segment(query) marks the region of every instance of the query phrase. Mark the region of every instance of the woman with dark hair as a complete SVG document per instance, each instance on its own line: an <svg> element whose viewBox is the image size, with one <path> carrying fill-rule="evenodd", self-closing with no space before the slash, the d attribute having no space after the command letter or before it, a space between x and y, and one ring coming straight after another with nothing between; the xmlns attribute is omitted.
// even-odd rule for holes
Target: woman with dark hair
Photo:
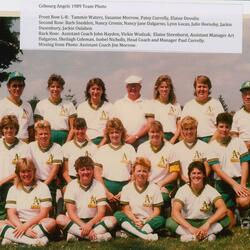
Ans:
<svg viewBox="0 0 250 250"><path fill-rule="evenodd" d="M212 85L210 79L206 76L200 75L195 78L193 86L194 86L195 92L194 91L195 98L185 104L182 112L180 117L190 116L194 117L198 122L198 126L197 133L198 138L208 143L216 131L216 116L220 113L224 111L221 103L217 100L211 97L210 96Z"/></svg>
<svg viewBox="0 0 250 250"><path fill-rule="evenodd" d="M181 110L181 106L177 103L176 96L174 92L174 88L171 77L167 75L160 75L157 79L154 86L154 99L150 102L150 106L151 110L154 115L156 120L160 121L163 126L164 134L165 139L169 140L173 145L177 141L180 131L178 127L178 121L180 117Z"/></svg>
<svg viewBox="0 0 250 250"><path fill-rule="evenodd" d="M226 216L227 212L226 206L220 194L212 187L206 183L206 171L204 163L198 161L194 161L189 165L188 170L189 183L179 188L172 204L172 217L167 219L166 226L170 231L181 236L180 241L185 242L199 240L205 240L212 241L216 239L216 234L218 233L228 226L230 222L228 217Z"/></svg>
<svg viewBox="0 0 250 250"><path fill-rule="evenodd" d="M99 148L94 155L94 157L96 164L95 171L95 175L96 179L105 184L106 191L107 197L110 202L114 204L119 201L120 197L120 192L123 186L127 184L130 180L131 164L134 160L136 156L136 153L132 145L125 143L126 131L121 121L117 118L113 118L107 122L105 132L105 138L107 143Z"/></svg>
<svg viewBox="0 0 250 250"><path fill-rule="evenodd" d="M34 127L33 112L31 106L28 102L21 99L25 86L25 78L23 74L19 72L15 71L10 73L7 82L7 88L9 95L1 100L0 101L0 119L6 115L15 115L17 118L19 126L19 130L17 135L17 139L18 138L27 143L34 140L34 130L33 125Z"/></svg>
<svg viewBox="0 0 250 250"><path fill-rule="evenodd" d="M101 143L103 139L103 131L107 122L112 105L108 101L106 94L106 90L104 82L99 78L93 78L88 81L85 92L85 101L78 106L77 111L77 116L85 119L88 126L87 131L87 135L90 140L97 145Z"/></svg>
<svg viewBox="0 0 250 250"><path fill-rule="evenodd" d="M74 120L76 116L76 111L73 103L67 100L63 100L61 96L62 92L64 88L65 82L61 75L52 74L48 80L48 86L47 88L49 92L49 98L40 101L37 105L34 114L36 121L41 120L47 120L51 125L51 138L52 142L55 142L62 145L67 141L71 140L73 137L73 126Z"/></svg>
<svg viewBox="0 0 250 250"><path fill-rule="evenodd" d="M37 180L36 175L36 169L32 161L25 158L17 160L15 173L16 175L15 184L10 189L6 201L6 205L8 217L8 221L1 223L1 237L3 238L2 245L9 244L13 242L31 245L43 246L47 244L48 240L47 236L55 229L56 223L54 219L48 217L52 205L50 192L47 185Z"/></svg>

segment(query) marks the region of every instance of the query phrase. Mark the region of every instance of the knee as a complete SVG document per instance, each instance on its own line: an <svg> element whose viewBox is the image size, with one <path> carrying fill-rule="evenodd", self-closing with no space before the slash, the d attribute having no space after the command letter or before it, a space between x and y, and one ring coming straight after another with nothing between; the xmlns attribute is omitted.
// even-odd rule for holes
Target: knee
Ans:
<svg viewBox="0 0 250 250"><path fill-rule="evenodd" d="M117 222L120 224L126 220L127 219L126 215L122 212L120 211L118 211L114 213L114 216Z"/></svg>
<svg viewBox="0 0 250 250"><path fill-rule="evenodd" d="M56 227L56 220L52 218L44 218L46 219L42 220L41 224L45 227L48 232L49 232L53 231Z"/></svg>
<svg viewBox="0 0 250 250"><path fill-rule="evenodd" d="M250 205L250 198L249 197L245 197L243 198L237 198L237 201L236 199L237 204L239 207L240 208L248 208Z"/></svg>
<svg viewBox="0 0 250 250"><path fill-rule="evenodd" d="M108 229L112 229L116 226L117 222L116 218L113 216L107 216L103 218L103 221Z"/></svg>
<svg viewBox="0 0 250 250"><path fill-rule="evenodd" d="M61 228L63 228L68 224L69 220L67 216L61 214L57 216L56 220L56 224Z"/></svg>

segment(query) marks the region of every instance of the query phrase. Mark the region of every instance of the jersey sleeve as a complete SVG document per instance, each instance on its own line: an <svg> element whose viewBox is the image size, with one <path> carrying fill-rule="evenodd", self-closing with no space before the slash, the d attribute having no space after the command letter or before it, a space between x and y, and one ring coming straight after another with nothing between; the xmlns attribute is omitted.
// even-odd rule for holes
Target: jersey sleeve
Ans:
<svg viewBox="0 0 250 250"><path fill-rule="evenodd" d="M128 205L130 200L129 199L129 184L128 184L124 186L121 192L120 204L123 205Z"/></svg>
<svg viewBox="0 0 250 250"><path fill-rule="evenodd" d="M239 129L238 118L238 114L237 111L233 117L233 121L231 130L232 132L236 132L239 133Z"/></svg>
<svg viewBox="0 0 250 250"><path fill-rule="evenodd" d="M220 193L214 188L209 185L207 185L209 190L210 200L211 198L211 203L212 203L214 204L218 199L222 199L222 197Z"/></svg>
<svg viewBox="0 0 250 250"><path fill-rule="evenodd" d="M185 185L179 188L174 198L174 201L181 203L183 206L183 208L186 202L186 199L187 193L186 193L184 188L185 188L187 187L185 186L189 184L186 184Z"/></svg>
<svg viewBox="0 0 250 250"><path fill-rule="evenodd" d="M73 181L69 183L66 187L65 193L64 196L64 202L67 203L74 204L75 206L76 202L75 193L76 188L75 190L74 185L75 182Z"/></svg>
<svg viewBox="0 0 250 250"><path fill-rule="evenodd" d="M63 154L61 146L58 144L56 144L53 154L54 154L53 157L52 165L53 164L62 164L63 160Z"/></svg>
<svg viewBox="0 0 250 250"><path fill-rule="evenodd" d="M155 192L153 202L153 206L155 207L159 207L163 205L163 200L161 192L159 186L158 186L154 184L153 183L155 190Z"/></svg>
<svg viewBox="0 0 250 250"><path fill-rule="evenodd" d="M16 208L17 195L17 191L15 186L12 186L9 190L7 195L5 208Z"/></svg>
<svg viewBox="0 0 250 250"><path fill-rule="evenodd" d="M73 117L77 115L77 112L75 107L72 102L70 102L69 107L69 117Z"/></svg>
<svg viewBox="0 0 250 250"><path fill-rule="evenodd" d="M52 205L52 199L50 191L47 185L43 183L41 183L40 203L42 207L51 207Z"/></svg>
<svg viewBox="0 0 250 250"><path fill-rule="evenodd" d="M250 161L250 155L245 143L244 142L244 141L239 138L238 137L239 142L240 158L240 162L243 163L241 162L246 162Z"/></svg>
<svg viewBox="0 0 250 250"><path fill-rule="evenodd" d="M68 146L68 142L67 142L62 146L61 150L62 148L62 152L63 158L68 159L69 159L69 153L70 151Z"/></svg>
<svg viewBox="0 0 250 250"><path fill-rule="evenodd" d="M104 184L102 184L98 182L97 181L98 185L97 200L97 206L100 206L107 205L107 199L105 189L103 185Z"/></svg>

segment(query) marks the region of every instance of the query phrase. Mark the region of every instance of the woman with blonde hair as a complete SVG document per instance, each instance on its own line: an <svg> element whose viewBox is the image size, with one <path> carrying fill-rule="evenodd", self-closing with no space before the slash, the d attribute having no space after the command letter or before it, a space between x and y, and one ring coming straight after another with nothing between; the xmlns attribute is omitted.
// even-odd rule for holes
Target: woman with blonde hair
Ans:
<svg viewBox="0 0 250 250"><path fill-rule="evenodd" d="M119 202L120 192L123 186L127 184L130 180L131 163L133 162L136 156L136 153L132 145L125 143L126 131L120 119L114 118L107 122L105 132L105 138L108 143L104 145L97 149L94 158L96 163L95 172L95 178L101 182L105 185L107 197L109 202L113 203Z"/></svg>
<svg viewBox="0 0 250 250"><path fill-rule="evenodd" d="M17 117L13 115L6 115L1 118L0 124L0 131L3 137L0 140L0 219L6 219L6 214L5 203L7 195L9 188L13 185L13 181L15 177L15 164L19 158L23 158L28 156L28 147L26 143L16 137L19 130L19 126Z"/></svg>
<svg viewBox="0 0 250 250"><path fill-rule="evenodd" d="M7 222L2 223L1 228L1 236L3 240L2 244L12 243L10 242L32 245L37 245L39 246L47 244L48 240L47 235L55 229L56 223L54 219L48 218L49 212L52 206L51 199L51 195L47 185L41 182L36 179L36 169L32 161L26 158L22 158L17 161L15 173L16 173L15 183L9 190L6 201L6 205L8 218Z"/></svg>

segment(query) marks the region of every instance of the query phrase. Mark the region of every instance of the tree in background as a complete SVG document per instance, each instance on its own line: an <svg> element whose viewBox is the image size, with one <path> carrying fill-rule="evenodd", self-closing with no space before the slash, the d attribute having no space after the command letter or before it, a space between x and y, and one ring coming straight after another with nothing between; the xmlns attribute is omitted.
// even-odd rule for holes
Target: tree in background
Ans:
<svg viewBox="0 0 250 250"><path fill-rule="evenodd" d="M0 83L8 79L8 72L4 71L14 62L18 62L22 61L19 58L20 52L22 55L22 51L20 50L19 33L12 30L13 25L14 21L18 18L10 17L0 17L0 35L1 33L0 40Z"/></svg>
<svg viewBox="0 0 250 250"><path fill-rule="evenodd" d="M68 89L66 94L64 95L64 99L72 102L74 105L75 107L77 104L77 102L75 98L75 94L72 94L71 91L73 90L69 89Z"/></svg>
<svg viewBox="0 0 250 250"><path fill-rule="evenodd" d="M33 112L34 112L36 106L39 101L40 101L37 96L33 96L33 98L27 102L31 103L30 104L32 108Z"/></svg>
<svg viewBox="0 0 250 250"><path fill-rule="evenodd" d="M218 98L222 105L226 113L227 111L228 113L229 108L228 110L228 106L225 101L222 95L219 95L219 98Z"/></svg>

